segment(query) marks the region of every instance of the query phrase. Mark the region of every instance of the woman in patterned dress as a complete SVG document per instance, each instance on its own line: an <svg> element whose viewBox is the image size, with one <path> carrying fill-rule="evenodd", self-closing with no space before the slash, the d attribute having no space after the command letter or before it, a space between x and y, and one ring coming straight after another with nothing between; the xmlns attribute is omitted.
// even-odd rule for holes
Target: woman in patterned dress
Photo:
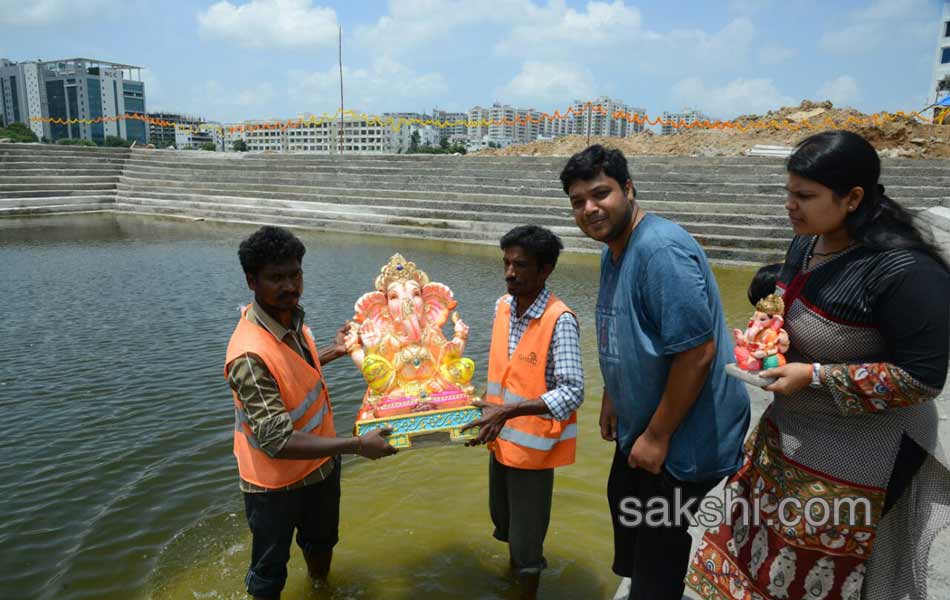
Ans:
<svg viewBox="0 0 950 600"><path fill-rule="evenodd" d="M732 521L707 531L687 573L687 583L701 598L721 600L806 599L813 600L926 598L928 555L933 538L950 520L950 471L938 440L938 416L935 400L945 382L950 352L950 276L946 262L916 227L909 213L887 197L878 182L881 161L871 145L855 133L836 131L813 135L799 144L787 164L787 208L795 234L775 291L785 299L785 326L791 342L787 365L762 373L777 380L767 387L775 396L746 443L746 463L727 483L725 509ZM728 495L749 502L747 513L740 501L729 502Z"/></svg>

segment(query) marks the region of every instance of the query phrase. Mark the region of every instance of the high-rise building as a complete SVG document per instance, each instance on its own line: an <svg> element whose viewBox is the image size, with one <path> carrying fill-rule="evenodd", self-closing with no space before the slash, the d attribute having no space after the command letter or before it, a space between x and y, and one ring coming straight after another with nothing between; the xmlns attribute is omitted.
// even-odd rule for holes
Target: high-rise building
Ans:
<svg viewBox="0 0 950 600"><path fill-rule="evenodd" d="M627 118L631 115L645 115L645 109L628 106L621 100L601 97L585 101L575 100L572 105L572 112L569 130L572 135L588 135L600 137L625 137L643 131L643 124Z"/></svg>
<svg viewBox="0 0 950 600"><path fill-rule="evenodd" d="M929 101L936 102L950 94L950 2L944 2L937 42L935 59L931 84L927 97Z"/></svg>
<svg viewBox="0 0 950 600"><path fill-rule="evenodd" d="M487 142L487 138L489 131L489 127L487 123L490 119L491 114L489 110L476 105L468 111L468 131L467 129L468 145L473 149L477 149Z"/></svg>
<svg viewBox="0 0 950 600"><path fill-rule="evenodd" d="M141 67L85 58L74 58L51 61L15 62L0 58L0 122L6 125L16 121L28 124L39 138L54 141L65 138L84 139L101 143L110 135L144 143L148 142L148 130L144 120L134 118L145 116L146 104L144 84L141 80ZM36 119L89 119L95 122L67 124L53 123Z"/></svg>
<svg viewBox="0 0 950 600"><path fill-rule="evenodd" d="M684 126L688 126L695 122L709 120L709 117L703 113L695 109L685 109L681 112L677 113L666 111L662 112L662 118L666 123L661 125L661 135L669 135L685 129ZM677 125L672 124L677 123Z"/></svg>
<svg viewBox="0 0 950 600"><path fill-rule="evenodd" d="M444 111L437 109L433 109L432 114L432 120L441 124L439 128L441 132L441 137L447 139L451 143L462 142L468 139L468 129L467 125L468 115L465 113Z"/></svg>
<svg viewBox="0 0 950 600"><path fill-rule="evenodd" d="M177 133L177 129L196 129L206 124L206 120L202 117L175 113L158 112L147 114L149 120L148 127L148 136L149 142L160 148L177 144L175 139L181 135Z"/></svg>

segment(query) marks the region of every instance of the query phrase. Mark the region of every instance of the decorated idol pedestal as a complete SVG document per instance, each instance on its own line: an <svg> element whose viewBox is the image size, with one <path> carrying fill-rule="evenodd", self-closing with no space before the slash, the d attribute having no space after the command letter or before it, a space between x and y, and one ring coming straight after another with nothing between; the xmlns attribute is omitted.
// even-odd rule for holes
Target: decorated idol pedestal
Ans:
<svg viewBox="0 0 950 600"><path fill-rule="evenodd" d="M355 304L353 321L345 341L347 351L367 382L367 388L354 428L356 436L383 427L393 428L389 443L396 448L410 447L414 438L439 434L453 441L472 439L477 433L477 428L461 434L460 428L481 416L481 410L471 405L476 398L471 383L476 364L463 355L469 329L454 310L457 304L451 290L443 284L429 281L427 274L397 253L381 269L375 281L375 291L364 294ZM447 340L442 330L451 313L453 337Z"/></svg>
<svg viewBox="0 0 950 600"><path fill-rule="evenodd" d="M783 328L784 302L780 296L772 294L760 300L756 305L755 310L745 330L733 329L735 364L726 365L727 374L759 387L764 387L774 382L775 378L764 378L759 375L761 371L785 365L786 361L784 354L789 350L789 336Z"/></svg>

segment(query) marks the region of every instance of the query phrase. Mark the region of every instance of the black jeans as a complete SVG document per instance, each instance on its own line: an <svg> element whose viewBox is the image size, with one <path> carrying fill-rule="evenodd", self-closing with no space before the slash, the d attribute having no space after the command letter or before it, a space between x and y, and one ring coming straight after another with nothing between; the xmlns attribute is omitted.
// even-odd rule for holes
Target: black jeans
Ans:
<svg viewBox="0 0 950 600"><path fill-rule="evenodd" d="M631 578L630 600L681 600L685 586L684 579L688 566L692 541L688 531L689 522L682 522L678 527L675 523L675 490L679 488L681 495L680 505L697 498L690 511L693 515L699 507L699 502L721 479L698 482L687 482L676 479L664 469L660 474L655 475L644 470L631 468L627 462L628 456L617 446L608 482L607 491L613 525L615 554L612 568L617 575ZM671 522L658 526L645 523L634 526L630 508L637 503L624 500L630 498L638 500L641 516L647 515L651 506L648 502L651 498L660 498L669 503Z"/></svg>
<svg viewBox="0 0 950 600"><path fill-rule="evenodd" d="M246 518L253 537L251 564L245 580L248 593L255 596L273 597L279 595L285 584L291 543L296 529L296 541L306 556L320 554L331 550L338 541L340 490L340 462L337 456L334 470L324 481L288 491L244 493Z"/></svg>

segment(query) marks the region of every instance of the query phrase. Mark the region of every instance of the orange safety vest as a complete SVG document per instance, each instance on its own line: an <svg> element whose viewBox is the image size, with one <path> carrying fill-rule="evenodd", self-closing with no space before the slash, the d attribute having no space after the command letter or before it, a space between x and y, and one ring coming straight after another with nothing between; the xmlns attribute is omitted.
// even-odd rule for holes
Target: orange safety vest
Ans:
<svg viewBox="0 0 950 600"><path fill-rule="evenodd" d="M228 345L225 366L225 378L232 362L247 353L252 353L261 359L277 383L283 403L293 422L294 430L323 437L336 437L332 409L319 363L319 357L308 327L303 327L304 338L315 364L311 366L307 361L264 328L246 319L246 307ZM330 457L300 460L271 458L262 450L251 429L239 398L233 391L235 420L233 450L236 457L241 478L255 485L271 489L283 488L299 481L328 461Z"/></svg>
<svg viewBox="0 0 950 600"><path fill-rule="evenodd" d="M493 328L489 359L486 401L495 404L507 404L537 399L548 390L545 378L547 358L557 319L565 312L573 312L560 300L552 295L540 318L532 319L512 355L508 353L511 307L505 296L498 303ZM576 411L567 420L557 420L550 415L526 416L509 419L494 442L488 444L497 461L507 466L525 469L545 469L573 464L575 457L577 432Z"/></svg>

